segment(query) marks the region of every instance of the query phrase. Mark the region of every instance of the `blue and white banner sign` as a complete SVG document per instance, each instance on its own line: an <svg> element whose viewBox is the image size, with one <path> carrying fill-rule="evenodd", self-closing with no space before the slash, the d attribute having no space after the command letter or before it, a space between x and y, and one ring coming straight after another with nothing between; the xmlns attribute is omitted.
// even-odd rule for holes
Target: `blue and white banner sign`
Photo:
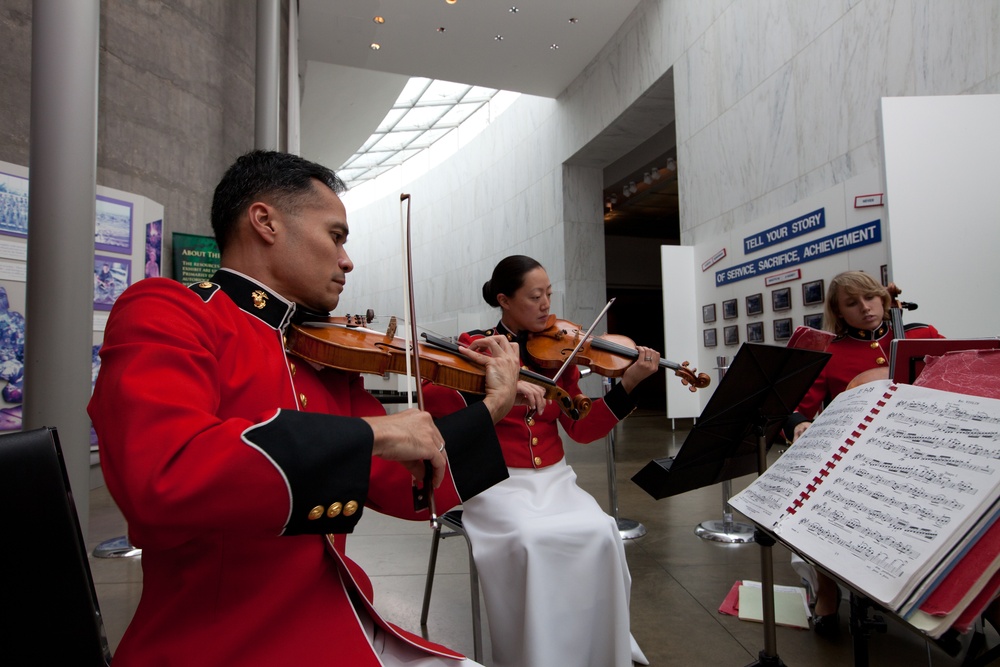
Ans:
<svg viewBox="0 0 1000 667"><path fill-rule="evenodd" d="M881 220L875 220L822 238L726 269L716 271L716 285L719 286L750 278L854 249L864 246L881 242Z"/></svg>
<svg viewBox="0 0 1000 667"><path fill-rule="evenodd" d="M749 254L802 235L825 227L825 209L821 208L744 239L744 254Z"/></svg>

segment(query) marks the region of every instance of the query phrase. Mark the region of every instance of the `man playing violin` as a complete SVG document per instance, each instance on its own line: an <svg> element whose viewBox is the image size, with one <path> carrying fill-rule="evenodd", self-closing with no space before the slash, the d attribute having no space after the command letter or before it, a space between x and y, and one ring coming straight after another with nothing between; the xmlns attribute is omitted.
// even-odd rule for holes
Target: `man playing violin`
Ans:
<svg viewBox="0 0 1000 667"><path fill-rule="evenodd" d="M575 472L565 459L559 427L577 442L590 442L604 437L636 407L629 394L638 383L658 370L660 354L640 345L637 358L624 372L620 383L592 405L587 416L574 421L545 400L542 387L519 381L519 392L528 398L495 425L511 477L463 504L463 524L470 539L488 613L494 667L550 667L557 664L578 667L629 667L633 661L649 664L630 635L629 614L630 578L617 522L602 510L593 497L577 486ZM520 343L522 361L529 369L551 376L557 371L543 369L525 354L527 338L548 328L551 286L546 270L533 258L518 255L502 259L483 288L485 302L501 309L501 321L494 330L464 334L460 340L468 342L499 332ZM446 415L474 404L477 397L441 387L425 387L425 407L436 415ZM571 364L556 382L572 396L579 395L580 370Z"/></svg>
<svg viewBox="0 0 1000 667"><path fill-rule="evenodd" d="M282 339L289 324L335 310L353 265L344 248L349 230L340 194L344 185L329 169L288 154L256 151L240 157L219 182L212 206L212 223L221 253L221 270L209 281L187 287L162 277L139 281L119 296L107 324L100 371L89 411L100 439L101 463L108 488L128 523L131 542L142 549L143 589L138 609L115 654L115 665L348 665L353 666L459 664L463 656L392 626L372 607L372 586L362 569L345 556L345 540L367 508L407 518L427 518L427 512L414 510L413 477L423 478L426 461L432 466L437 507L444 511L507 477L494 426L513 404L519 365L517 346L498 336L471 343L464 354L486 367L486 392L481 403L439 421L416 409L388 416L355 373L320 367L287 355Z"/></svg>

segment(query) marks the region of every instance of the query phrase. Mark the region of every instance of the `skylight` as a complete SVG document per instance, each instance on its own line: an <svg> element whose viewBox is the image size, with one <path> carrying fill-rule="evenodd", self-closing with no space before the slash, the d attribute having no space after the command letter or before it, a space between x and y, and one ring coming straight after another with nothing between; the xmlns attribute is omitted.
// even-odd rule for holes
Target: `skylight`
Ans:
<svg viewBox="0 0 1000 667"><path fill-rule="evenodd" d="M411 78L375 132L336 172L350 188L373 179L421 152L459 126L492 100L500 90L424 78Z"/></svg>

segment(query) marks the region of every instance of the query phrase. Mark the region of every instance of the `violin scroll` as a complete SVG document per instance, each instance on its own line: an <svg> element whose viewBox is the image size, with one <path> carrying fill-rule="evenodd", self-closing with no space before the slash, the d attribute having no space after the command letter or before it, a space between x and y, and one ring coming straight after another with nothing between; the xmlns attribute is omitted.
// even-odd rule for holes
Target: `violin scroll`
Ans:
<svg viewBox="0 0 1000 667"><path fill-rule="evenodd" d="M675 375L681 378L682 385L688 386L690 392L695 392L699 389L703 389L709 386L711 382L711 377L704 373L697 373L697 368L689 368L689 361L683 361L674 371Z"/></svg>

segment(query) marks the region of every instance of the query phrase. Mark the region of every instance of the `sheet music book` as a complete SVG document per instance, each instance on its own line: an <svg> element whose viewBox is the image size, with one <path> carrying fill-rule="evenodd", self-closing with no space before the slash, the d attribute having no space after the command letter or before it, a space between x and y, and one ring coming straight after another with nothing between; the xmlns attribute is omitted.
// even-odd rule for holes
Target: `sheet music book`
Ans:
<svg viewBox="0 0 1000 667"><path fill-rule="evenodd" d="M905 617L928 596L994 522L1000 490L1000 400L952 393L880 380L839 394L800 438L765 473L729 501L730 505L778 536L784 542L885 607Z"/></svg>

